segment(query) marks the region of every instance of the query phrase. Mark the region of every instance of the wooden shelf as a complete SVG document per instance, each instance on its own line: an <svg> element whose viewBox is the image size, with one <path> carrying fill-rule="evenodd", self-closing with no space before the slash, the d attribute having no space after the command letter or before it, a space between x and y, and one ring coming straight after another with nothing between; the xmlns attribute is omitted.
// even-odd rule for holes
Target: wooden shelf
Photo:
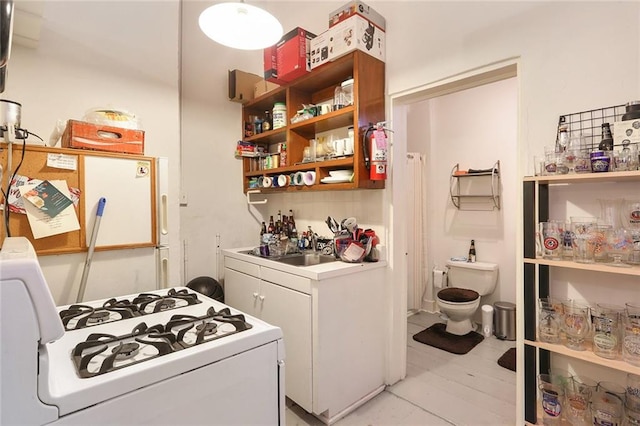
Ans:
<svg viewBox="0 0 640 426"><path fill-rule="evenodd" d="M625 275L640 276L640 266L632 266L628 268L611 266L601 263L592 263L590 264L574 262L575 261L553 260L538 258L534 259L524 258L524 263L552 266L561 268L576 269L614 274Z"/></svg>
<svg viewBox="0 0 640 426"><path fill-rule="evenodd" d="M524 258L523 303L524 311L519 314L524 321L525 338L524 343L525 354L523 372L525 389L524 408L525 417L532 413L535 403L538 410L536 424L540 424L543 418L540 407L540 402L536 400L536 375L539 369L547 369L550 365L551 355L560 355L571 359L584 361L592 365L640 375L640 367L628 363L620 359L611 360L597 356L591 349L591 342L585 342L586 349L582 352L570 349L561 343L557 344L535 341L536 324L532 324L537 316L537 307L536 298L548 296L551 284L549 278L550 267L610 274L618 277L622 275L640 277L640 266L636 265L626 268L617 267L602 263L585 264L567 260L553 260L535 257L535 235L538 217L546 219L549 213L550 195L549 186L556 185L631 182L640 182L640 171L625 171L621 172L591 173L525 177L523 181L524 239ZM628 290L629 296L638 290L631 285ZM545 268L534 268L530 265L539 265ZM570 283L579 287L579 283Z"/></svg>
<svg viewBox="0 0 640 426"><path fill-rule="evenodd" d="M242 139L260 145L271 152L275 151L274 144L286 143L286 166L267 170L256 170L258 165L254 158L243 157L243 189L245 193L249 190L259 189L264 193L289 192L304 190L384 189L385 180L375 181L370 179L365 160L368 156L363 150L361 142L364 133L370 126L385 120L385 63L361 51L354 51L334 61L323 65L290 83L244 104L242 122L249 122L251 116L263 116L265 111L272 110L274 102L284 102L286 106L286 116L287 126ZM302 164L305 148L309 146L309 141L319 134L336 130L346 133L347 127L352 127L354 144L353 155L349 157L313 163ZM292 124L291 119L304 104L319 104L333 99L334 89L348 78L354 78L353 105ZM278 188L249 188L250 179L258 176L266 175L273 176L279 174L315 170L317 184L309 187L293 186ZM339 168L353 168L354 172L353 181L349 183L331 184L321 184L319 180L329 175L328 171Z"/></svg>
<svg viewBox="0 0 640 426"><path fill-rule="evenodd" d="M561 344L557 344L525 340L525 344L527 345L546 350L553 353L584 361L609 368L625 372L640 375L640 367L628 363L620 359L615 359L613 360L600 357L593 353L591 346L591 342L585 341L586 350L582 351L573 350Z"/></svg>
<svg viewBox="0 0 640 426"><path fill-rule="evenodd" d="M537 182L542 184L589 183L612 182L634 181L640 180L640 171L625 171L621 172L588 173L559 175L524 177L524 182Z"/></svg>

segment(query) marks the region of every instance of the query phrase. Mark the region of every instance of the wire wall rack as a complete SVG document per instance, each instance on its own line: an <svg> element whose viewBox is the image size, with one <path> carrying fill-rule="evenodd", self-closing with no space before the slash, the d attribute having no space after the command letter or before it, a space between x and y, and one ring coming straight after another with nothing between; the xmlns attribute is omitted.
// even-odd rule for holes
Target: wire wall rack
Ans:
<svg viewBox="0 0 640 426"><path fill-rule="evenodd" d="M558 128L562 125L567 125L571 136L575 136L582 135L585 142L591 150L596 149L601 141L602 135L601 127L603 123L609 123L613 133L614 129L613 123L621 120L622 115L626 113L626 106L624 104L607 107L568 114L559 115ZM557 140L559 136L559 131L558 129Z"/></svg>

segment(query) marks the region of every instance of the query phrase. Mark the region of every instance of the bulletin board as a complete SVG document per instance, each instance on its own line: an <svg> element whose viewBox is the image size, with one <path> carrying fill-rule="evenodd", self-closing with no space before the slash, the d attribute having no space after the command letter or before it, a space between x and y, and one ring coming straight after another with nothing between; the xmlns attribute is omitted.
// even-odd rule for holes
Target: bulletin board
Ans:
<svg viewBox="0 0 640 426"><path fill-rule="evenodd" d="M97 200L90 199L102 196L108 197L103 220L108 223L121 222L121 226L108 225L105 231L100 223L99 239L96 244L96 250L101 250L156 246L155 175L155 158L149 157L77 149L55 148L27 145L23 161L18 172L19 175L42 180L65 180L68 186L80 189L79 203L75 208L80 226L79 230L36 239L33 235L26 215L15 213L9 214L9 229L12 236L23 236L29 239L39 255L60 254L86 251L89 245L93 224L95 219ZM121 176L125 164L140 164L149 165L148 175L141 179L129 174L130 182ZM8 179L8 144L0 143L0 163L4 171L1 182L2 188L6 191ZM76 160L77 166L74 170L49 166L47 161L62 155ZM11 174L19 164L22 153L22 143L13 143ZM136 220L115 215L115 211L136 211ZM4 222L0 228L0 246L6 235ZM113 213L110 221L105 220L109 211ZM3 204L5 196L0 196Z"/></svg>

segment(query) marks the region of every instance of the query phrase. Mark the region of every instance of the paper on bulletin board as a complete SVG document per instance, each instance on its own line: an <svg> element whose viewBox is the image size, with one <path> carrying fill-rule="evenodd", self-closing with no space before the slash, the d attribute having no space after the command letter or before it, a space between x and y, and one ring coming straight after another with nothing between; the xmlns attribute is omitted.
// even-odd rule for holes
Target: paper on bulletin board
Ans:
<svg viewBox="0 0 640 426"><path fill-rule="evenodd" d="M24 207L24 200L20 194L20 186L29 185L35 186L43 182L42 180L27 177L21 175L17 175L12 182L11 188L8 196L9 204L9 210L11 213L26 214L26 211ZM71 195L71 199L76 206L78 206L80 194L81 192L79 188L72 188L68 188Z"/></svg>
<svg viewBox="0 0 640 426"><path fill-rule="evenodd" d="M24 202L24 206L33 235L35 239L51 236L73 231L80 229L78 218L73 204L69 205L54 217L50 216L35 205L30 202ZM62 180L52 180L50 182L56 189L69 198L71 197L66 181ZM39 184L29 184L18 187L22 196L35 188Z"/></svg>

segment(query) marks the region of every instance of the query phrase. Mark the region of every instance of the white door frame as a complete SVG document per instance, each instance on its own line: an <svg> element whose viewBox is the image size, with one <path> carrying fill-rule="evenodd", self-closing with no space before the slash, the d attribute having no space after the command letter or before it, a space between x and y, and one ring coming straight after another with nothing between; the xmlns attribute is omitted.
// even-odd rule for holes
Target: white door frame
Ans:
<svg viewBox="0 0 640 426"><path fill-rule="evenodd" d="M390 94L388 114L391 130L391 164L388 188L385 192L386 203L389 207L386 219L389 232L389 298L391 307L388 355L387 383L392 384L406 377L407 341L407 227L403 215L408 210L406 167L403 167L407 152L407 111L410 105L418 102L513 77L521 74L518 70L520 66L519 58L510 58L505 60L471 70L431 83ZM518 384L518 394L522 387Z"/></svg>

